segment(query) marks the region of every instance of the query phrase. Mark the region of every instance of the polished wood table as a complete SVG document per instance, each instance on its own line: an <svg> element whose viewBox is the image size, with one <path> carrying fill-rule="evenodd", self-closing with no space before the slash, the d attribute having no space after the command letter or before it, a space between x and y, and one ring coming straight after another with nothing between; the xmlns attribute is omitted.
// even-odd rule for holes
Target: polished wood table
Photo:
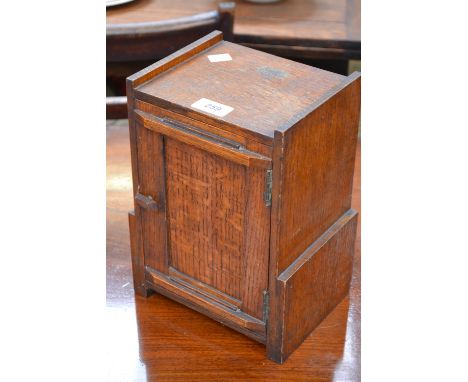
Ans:
<svg viewBox="0 0 468 382"><path fill-rule="evenodd" d="M235 42L257 49L345 74L349 59L360 59L361 52L360 31L360 0L284 0L274 4L255 4L242 1L236 1L234 32ZM188 1L182 0L136 0L134 2L107 10L107 25L113 25L166 20L215 10L219 1L209 0Z"/></svg>
<svg viewBox="0 0 468 382"><path fill-rule="evenodd" d="M266 359L264 346L188 308L157 294L146 299L133 294L127 212L133 208L128 122L124 120L107 121L107 333L108 381L280 381L360 381L360 229L358 225L353 275L350 294L318 327L282 366ZM356 157L352 207L360 212L360 145Z"/></svg>

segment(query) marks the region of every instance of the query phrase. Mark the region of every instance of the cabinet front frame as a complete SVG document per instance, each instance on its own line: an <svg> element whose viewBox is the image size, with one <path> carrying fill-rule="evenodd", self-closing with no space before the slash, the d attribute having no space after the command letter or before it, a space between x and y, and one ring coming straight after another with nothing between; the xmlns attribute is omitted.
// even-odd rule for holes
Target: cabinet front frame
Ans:
<svg viewBox="0 0 468 382"><path fill-rule="evenodd" d="M134 124L136 131L138 166L138 192L147 193L160 207L155 210L147 211L136 205L135 210L142 234L145 263L145 279L150 287L214 318L244 333L261 342L265 342L266 325L265 308L265 298L268 294L269 241L270 233L270 209L264 199L267 186L267 171L271 169L271 158L245 148L232 142L226 142L226 138L210 135L206 136L195 130L180 129L178 121L169 121L135 109ZM168 209L165 147L168 139L176 141L217 156L244 168L246 186L244 226L244 249L242 255L242 267L241 294L238 299L225 294L180 272L171 265L170 239L168 227ZM149 173L153 176L160 176L152 184L150 189L144 184L149 165L151 169ZM148 240L150 234L156 234L157 240ZM155 226L148 230L148 225Z"/></svg>

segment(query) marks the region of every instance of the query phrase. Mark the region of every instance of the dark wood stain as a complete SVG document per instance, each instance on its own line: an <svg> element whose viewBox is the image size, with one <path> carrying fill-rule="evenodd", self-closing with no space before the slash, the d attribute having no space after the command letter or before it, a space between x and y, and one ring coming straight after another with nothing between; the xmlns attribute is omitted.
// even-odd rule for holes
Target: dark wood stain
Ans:
<svg viewBox="0 0 468 382"><path fill-rule="evenodd" d="M125 78L151 63L168 55L214 30L223 31L224 39L252 48L341 74L348 75L348 59L360 59L361 53L360 30L360 0L289 0L274 4L254 4L243 1L232 3L222 3L212 0L200 0L189 2L182 0L139 0L122 6L108 8L106 14L107 29L106 38L106 70L109 87L118 95L125 95ZM108 99L106 111L109 118L125 118L125 111L117 97L116 100Z"/></svg>
<svg viewBox="0 0 468 382"><path fill-rule="evenodd" d="M288 0L275 4L254 4L243 1L236 2L234 29L235 42L240 43L275 54L282 53L290 57L296 49L302 57L319 58L360 58L360 0ZM106 13L106 20L108 25L117 25L147 22L166 22L183 17L192 17L196 14L206 14L216 8L218 2L213 0L200 0L189 3L183 0L140 0L122 7L108 9Z"/></svg>
<svg viewBox="0 0 468 382"><path fill-rule="evenodd" d="M147 1L138 1L127 6L112 8L106 12L107 19L106 32L106 62L111 63L117 63L160 59L215 30L222 30L225 34L227 40L233 41L233 23L234 3L228 2L213 5L200 12L185 13L167 18L160 16L165 13L163 7L156 18L147 19L148 14L147 9L136 13L138 17L134 20L119 18L123 14L133 10L135 6L137 10L148 5L154 5ZM163 4L155 4L160 6Z"/></svg>

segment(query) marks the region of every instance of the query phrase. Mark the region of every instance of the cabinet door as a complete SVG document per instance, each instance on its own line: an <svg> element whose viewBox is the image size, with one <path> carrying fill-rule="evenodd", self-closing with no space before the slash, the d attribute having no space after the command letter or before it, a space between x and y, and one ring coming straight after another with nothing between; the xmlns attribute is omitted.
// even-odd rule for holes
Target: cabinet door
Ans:
<svg viewBox="0 0 468 382"><path fill-rule="evenodd" d="M141 205L141 217L145 259L149 281L180 295L189 294L191 304L212 304L203 307L217 309L228 319L243 318L250 330L260 330L262 326L254 325L264 320L264 295L267 289L269 248L270 216L268 193L271 159L249 150L237 143L176 121L156 117L137 111L136 119L138 146L139 188L136 201Z"/></svg>

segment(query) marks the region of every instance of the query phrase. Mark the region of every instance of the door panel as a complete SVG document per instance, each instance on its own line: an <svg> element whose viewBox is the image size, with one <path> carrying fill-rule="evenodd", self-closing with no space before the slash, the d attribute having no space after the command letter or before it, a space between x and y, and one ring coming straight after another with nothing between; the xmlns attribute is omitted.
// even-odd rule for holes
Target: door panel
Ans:
<svg viewBox="0 0 468 382"><path fill-rule="evenodd" d="M142 205L158 206L158 211L142 211L142 223L145 246L145 262L151 268L166 276L152 276L153 281L158 280L171 283L183 293L192 290L201 297L213 301L233 313L243 312L259 320L263 320L263 304L264 292L268 287L268 276L270 209L264 202L267 169L271 167L271 159L246 149L239 144L198 131L174 121L168 123L155 117L147 118L141 113L138 118L144 127L139 130L140 191L144 194Z"/></svg>
<svg viewBox="0 0 468 382"><path fill-rule="evenodd" d="M244 249L244 235L246 195L246 171L244 167L172 139L166 139L166 175L168 199L168 217L170 252L170 265L176 269L235 298L241 299L242 257Z"/></svg>

